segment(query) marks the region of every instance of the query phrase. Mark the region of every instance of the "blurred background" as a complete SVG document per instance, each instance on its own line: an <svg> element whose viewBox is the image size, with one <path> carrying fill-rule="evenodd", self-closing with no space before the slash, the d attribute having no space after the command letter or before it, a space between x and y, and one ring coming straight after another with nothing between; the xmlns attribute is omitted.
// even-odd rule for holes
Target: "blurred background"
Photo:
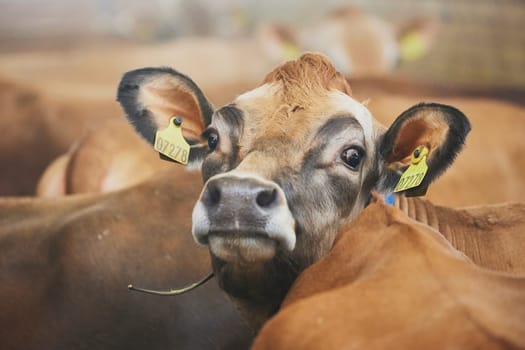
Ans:
<svg viewBox="0 0 525 350"><path fill-rule="evenodd" d="M437 25L431 45L425 49L423 60L417 52L414 59L401 62L394 72L412 77L465 84L508 86L525 86L525 3L521 0L335 0L315 1L293 0L286 1L274 0L261 1L249 0L154 0L150 1L128 0L0 0L0 53L6 52L49 49L61 49L94 45L122 43L155 43L188 36L217 36L225 38L250 37L261 22L271 21L294 26L303 26L312 23L336 8L351 5L367 13L376 15L393 25L419 18L434 20Z"/></svg>
<svg viewBox="0 0 525 350"><path fill-rule="evenodd" d="M191 217L188 205L198 196L201 175L159 158L159 154L135 132L115 98L123 73L136 68L170 66L192 78L216 107L233 101L235 97L257 86L273 68L310 50L325 53L350 82L353 99L363 103L377 120L387 127L404 111L422 101L442 103L459 108L473 124L465 146L452 167L431 186L425 197L436 204L457 207L525 200L525 0L83 0L0 0L0 280L8 309L0 311L0 350L10 347L10 342L23 339L42 348L67 349L66 341L74 341L77 347L128 348L129 333L148 334L162 342L173 336L184 343L193 338L171 328L172 321L198 319L197 299L185 304L144 304L128 299L126 288L128 272L142 271L132 278L148 287L167 288L165 277L184 270L178 259L188 256L201 267L205 255L195 255L184 242ZM181 111L170 99L156 99L154 94L179 97L162 84L147 99L160 103L155 109L179 114L197 133L203 131L188 117L199 108L181 102ZM148 250L133 232L151 225L146 234ZM501 222L488 215L486 220L473 223L485 228ZM226 317L207 307L215 322L222 324ZM47 197L43 200L8 198L13 197ZM103 317L94 316L100 304ZM79 200L63 197L87 195ZM175 286L186 282L170 279ZM136 345L148 344L147 336ZM147 186L131 187L149 181ZM39 331L31 336L31 327ZM174 348L168 344L156 348Z"/></svg>
<svg viewBox="0 0 525 350"><path fill-rule="evenodd" d="M522 107L525 103L525 0L345 0L306 1L302 0L149 0L0 0L0 130L4 134L0 138L0 195L32 195L38 192L39 182L62 154L72 155L91 137L99 136L98 145L103 151L91 145L94 162L101 171L106 167L118 168L124 174L145 172L144 159L138 160L136 148L141 145L145 159L157 156L132 132L115 100L117 86L123 73L129 70L147 66L170 66L190 76L216 106L230 102L237 95L258 85L271 68L306 51L319 51L329 56L339 70L349 78L355 97L361 101L372 100L368 107L380 121L387 123L410 104L424 100L441 101L441 97L498 98ZM512 144L516 151L507 152L509 158L498 171L522 179L525 160L522 143ZM503 120L501 108L489 115L478 115L487 107L479 107L471 113L462 101L447 101L492 124L494 115L498 116L499 132L503 134L503 122L520 131L519 123L525 122L515 111L507 112L520 120ZM486 139L491 138L496 150L501 144L493 133L494 127L490 124L486 129L473 125L480 143L479 152L486 152ZM118 144L107 152L107 141L98 130L110 130L100 123L114 120L118 125L110 136ZM508 190L494 190L496 199L523 198L509 180ZM113 181L121 187L143 180L147 175L133 181ZM128 158L118 154L116 148L134 153ZM114 165L127 158L127 168ZM480 182L486 176L477 171ZM156 172L156 164L147 173ZM501 137L510 140L507 132Z"/></svg>

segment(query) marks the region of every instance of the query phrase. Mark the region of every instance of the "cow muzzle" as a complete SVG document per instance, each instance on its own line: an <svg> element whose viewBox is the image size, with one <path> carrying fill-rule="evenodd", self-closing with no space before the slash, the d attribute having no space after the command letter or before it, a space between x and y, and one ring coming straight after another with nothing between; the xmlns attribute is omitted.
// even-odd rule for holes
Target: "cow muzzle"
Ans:
<svg viewBox="0 0 525 350"><path fill-rule="evenodd" d="M199 199L194 208L192 218L192 233L194 238L198 243L209 246L212 254L221 259L230 262L250 262L268 260L274 257L278 249L293 250L296 242L295 227L295 221L288 207L284 192L277 184L254 175L226 173L214 176L207 181Z"/></svg>

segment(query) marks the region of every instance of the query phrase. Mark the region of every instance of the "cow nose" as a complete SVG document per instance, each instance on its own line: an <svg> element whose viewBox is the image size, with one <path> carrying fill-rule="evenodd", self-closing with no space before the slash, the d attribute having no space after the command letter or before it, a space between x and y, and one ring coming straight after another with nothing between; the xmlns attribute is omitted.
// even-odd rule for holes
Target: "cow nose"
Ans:
<svg viewBox="0 0 525 350"><path fill-rule="evenodd" d="M210 178L205 185L199 201L195 205L192 215L192 235L198 244L209 245L211 252L222 259L230 261L235 256L241 255L246 259L255 257L267 257L275 253L275 244L289 251L293 250L296 242L295 231L295 221L289 208L284 192L276 183L257 176L253 176L249 174L231 174L226 173Z"/></svg>
<svg viewBox="0 0 525 350"><path fill-rule="evenodd" d="M281 202L280 193L277 188L277 185L270 182L263 182L257 179L245 178L239 178L219 177L221 178L212 179L207 183L203 197L203 203L208 210L220 209L223 206L229 206L230 208L245 207L251 207L264 212L276 206Z"/></svg>

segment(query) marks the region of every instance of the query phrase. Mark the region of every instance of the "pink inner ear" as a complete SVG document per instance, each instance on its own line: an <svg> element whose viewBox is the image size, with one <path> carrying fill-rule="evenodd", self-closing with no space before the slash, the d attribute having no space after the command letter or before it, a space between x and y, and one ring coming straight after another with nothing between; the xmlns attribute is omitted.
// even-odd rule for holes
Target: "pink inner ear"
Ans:
<svg viewBox="0 0 525 350"><path fill-rule="evenodd" d="M155 84L144 86L141 92L140 101L142 105L151 111L156 125L160 129L167 127L171 118L175 116L180 116L183 120L183 133L186 138L198 139L204 128L204 124L202 118L202 114L195 96L182 84L170 80L170 81L155 82Z"/></svg>
<svg viewBox="0 0 525 350"><path fill-rule="evenodd" d="M447 133L449 128L448 124L438 115L434 116L423 115L420 117L416 117L406 121L401 127L395 140L392 152L387 161L391 163L399 162L405 165L410 163L411 153L420 145L426 146L429 150L429 155L438 147L445 142Z"/></svg>

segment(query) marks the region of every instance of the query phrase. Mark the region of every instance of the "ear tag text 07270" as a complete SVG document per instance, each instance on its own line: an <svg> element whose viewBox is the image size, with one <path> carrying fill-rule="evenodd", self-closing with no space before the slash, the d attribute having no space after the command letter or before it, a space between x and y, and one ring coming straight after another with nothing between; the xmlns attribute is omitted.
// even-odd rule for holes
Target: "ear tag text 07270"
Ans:
<svg viewBox="0 0 525 350"><path fill-rule="evenodd" d="M167 128L156 132L154 147L160 154L168 158L185 165L188 163L188 158L190 150L190 145L187 143L182 134L182 118L177 116L178 117L172 117Z"/></svg>
<svg viewBox="0 0 525 350"><path fill-rule="evenodd" d="M414 151L411 156L411 163L407 170L402 174L400 179L393 192L398 192L403 191L419 186L423 180L427 172L428 168L426 161L426 157L429 151L427 147L423 146L418 146Z"/></svg>

